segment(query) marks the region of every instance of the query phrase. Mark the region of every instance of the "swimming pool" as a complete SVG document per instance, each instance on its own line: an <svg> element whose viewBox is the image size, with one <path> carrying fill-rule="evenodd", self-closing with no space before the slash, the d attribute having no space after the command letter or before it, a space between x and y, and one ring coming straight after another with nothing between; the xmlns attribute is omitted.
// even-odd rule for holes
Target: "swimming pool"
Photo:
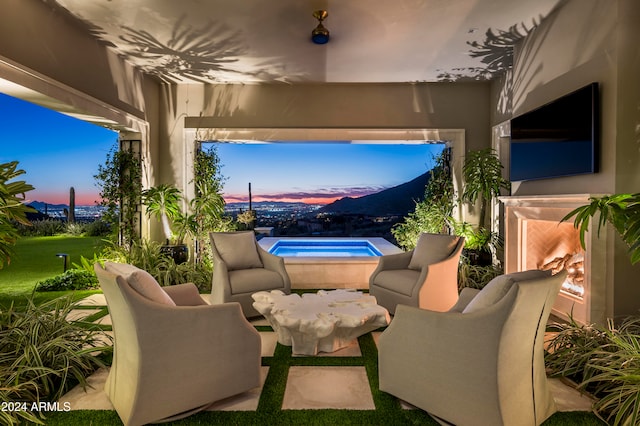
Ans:
<svg viewBox="0 0 640 426"><path fill-rule="evenodd" d="M257 242L266 251L270 252L278 247L291 248L300 245L304 246L298 251L292 251L288 254L278 254L284 259L285 267L290 277L292 289L334 289L343 288L368 289L368 280L378 263L380 256L402 252L402 250L383 238L373 237L350 238L346 237L264 237Z"/></svg>
<svg viewBox="0 0 640 426"><path fill-rule="evenodd" d="M268 251L272 254L284 257L358 257L382 256L382 253L369 240L345 239L297 239L293 240L281 239L271 246Z"/></svg>

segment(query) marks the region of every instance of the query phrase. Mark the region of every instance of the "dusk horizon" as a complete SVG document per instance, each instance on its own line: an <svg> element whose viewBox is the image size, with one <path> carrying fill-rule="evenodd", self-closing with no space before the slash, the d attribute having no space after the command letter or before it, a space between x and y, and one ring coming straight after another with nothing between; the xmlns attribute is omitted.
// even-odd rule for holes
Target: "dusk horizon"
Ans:
<svg viewBox="0 0 640 426"><path fill-rule="evenodd" d="M257 196L252 193L251 202L254 203L300 203L310 205L328 205L336 201L346 198L351 198L356 199L370 195L395 187L395 185L376 188L378 189L371 188L367 189L363 188L339 191L344 195L339 195L327 193L301 193L279 194L273 194L265 196ZM226 204L244 204L249 203L249 197L247 193L246 197L237 195L231 196L223 196Z"/></svg>
<svg viewBox="0 0 640 426"><path fill-rule="evenodd" d="M326 205L345 197L358 198L376 193L408 182L424 174L435 165L435 158L444 148L444 144L387 143L353 144L346 142L285 143L281 142L249 144L217 142L212 144L216 147L222 166L221 173L226 179L223 186L223 197L227 203L245 203L249 201L249 183L251 183L252 202L299 202Z"/></svg>

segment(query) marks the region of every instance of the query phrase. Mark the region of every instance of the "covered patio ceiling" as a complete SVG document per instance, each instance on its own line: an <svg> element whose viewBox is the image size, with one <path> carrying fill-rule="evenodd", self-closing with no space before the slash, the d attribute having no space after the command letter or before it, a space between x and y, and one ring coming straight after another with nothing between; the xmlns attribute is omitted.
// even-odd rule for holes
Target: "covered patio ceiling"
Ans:
<svg viewBox="0 0 640 426"><path fill-rule="evenodd" d="M385 1L281 0L274 2L247 0L241 2L189 0L41 0L51 8L52 13L66 15L70 25L77 25L144 72L166 83L237 83L390 83L488 80L511 66L513 45L538 25L563 0L409 0ZM118 128L112 120L91 115L60 100L0 79L0 92L97 124ZM315 45L310 40L310 34L318 22L312 15L317 8L327 10L329 15L324 23L331 33L331 40L326 45Z"/></svg>
<svg viewBox="0 0 640 426"><path fill-rule="evenodd" d="M75 0L44 0L57 12L69 14L88 31L135 65L166 82L249 83L253 82L376 83L455 81L487 79L511 65L510 49L516 41L535 28L561 0L402 0L388 1L280 0L273 2L250 0L232 2L224 0L106 0L97 1ZM327 10L328 16L324 23L331 34L329 43L317 46L310 41L311 32L319 22L312 15L316 9Z"/></svg>

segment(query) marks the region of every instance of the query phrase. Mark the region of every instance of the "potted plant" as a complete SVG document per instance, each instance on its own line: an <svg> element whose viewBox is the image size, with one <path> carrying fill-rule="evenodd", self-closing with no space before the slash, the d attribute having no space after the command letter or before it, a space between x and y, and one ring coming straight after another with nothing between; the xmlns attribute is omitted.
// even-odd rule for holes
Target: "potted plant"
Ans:
<svg viewBox="0 0 640 426"><path fill-rule="evenodd" d="M495 150L489 148L470 152L466 156L462 170L463 174L464 184L463 192L461 197L462 201L474 204L478 201L480 202L479 223L479 227L484 227L485 223L486 213L489 201L494 197L499 196L502 189L510 190L510 182L502 177L502 171L503 167Z"/></svg>
<svg viewBox="0 0 640 426"><path fill-rule="evenodd" d="M585 241L584 236L589 227L590 219L599 213L597 232L599 233L601 227L607 223L611 223L623 240L629 247L630 259L632 264L640 262L640 193L622 193L607 196L597 197L590 197L590 204L576 208L564 217L561 221L565 221L575 216L574 223L575 228L579 230L581 243L583 248L585 247Z"/></svg>
<svg viewBox="0 0 640 426"><path fill-rule="evenodd" d="M256 221L256 210L246 210L246 211L239 213L236 218L237 222L243 225L246 230L250 230L253 229Z"/></svg>
<svg viewBox="0 0 640 426"><path fill-rule="evenodd" d="M143 203L146 207L146 213L150 216L155 216L161 223L166 242L162 247L162 251L170 255L177 264L183 263L188 260L188 247L183 241L188 231L186 214L182 212L181 204L183 200L181 191L173 185L163 184L144 190L142 194Z"/></svg>
<svg viewBox="0 0 640 426"><path fill-rule="evenodd" d="M489 266L493 264L492 252L496 252L498 248L502 246L502 240L498 233L493 232L486 228L482 227L475 228L469 223L464 221L460 222L454 220L450 217L450 225L453 230L454 234L465 238L465 245L463 251L463 255L471 265L480 266Z"/></svg>
<svg viewBox="0 0 640 426"><path fill-rule="evenodd" d="M479 202L479 216L478 225L474 228L468 224L453 224L453 228L458 227L457 234L465 236L465 253L470 263L478 265L491 265L491 249L495 250L500 243L500 239L498 235L485 228L487 211L490 200L494 197L500 195L502 189L510 190L510 182L502 177L502 171L503 167L495 150L488 148L483 150L470 151L466 156L462 170L464 182L461 201L474 205Z"/></svg>

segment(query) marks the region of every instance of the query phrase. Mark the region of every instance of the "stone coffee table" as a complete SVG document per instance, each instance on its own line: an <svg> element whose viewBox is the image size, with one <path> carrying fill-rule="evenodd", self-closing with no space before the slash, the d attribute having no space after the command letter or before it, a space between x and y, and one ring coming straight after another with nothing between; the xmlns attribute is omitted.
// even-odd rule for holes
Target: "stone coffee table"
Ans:
<svg viewBox="0 0 640 426"><path fill-rule="evenodd" d="M252 294L254 300L253 307L265 317L278 336L278 343L291 346L293 354L315 355L319 352L332 352L347 346L356 338L368 332L389 324L390 317L388 311L377 304L374 296L366 295L358 291L345 290L319 291L315 293L295 294L287 295L277 289L269 292L263 291Z"/></svg>

